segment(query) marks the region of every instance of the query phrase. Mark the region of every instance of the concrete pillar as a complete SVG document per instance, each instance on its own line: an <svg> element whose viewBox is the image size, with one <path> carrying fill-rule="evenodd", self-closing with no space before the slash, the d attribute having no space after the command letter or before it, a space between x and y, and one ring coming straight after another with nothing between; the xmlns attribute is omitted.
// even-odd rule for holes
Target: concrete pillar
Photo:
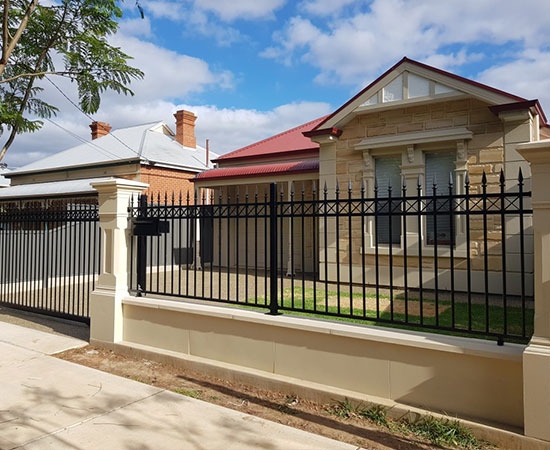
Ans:
<svg viewBox="0 0 550 450"><path fill-rule="evenodd" d="M535 298L534 334L523 355L524 411L524 431L527 436L550 441L550 185L547 181L550 177L550 140L517 145L517 150L531 165L534 244Z"/></svg>
<svg viewBox="0 0 550 450"><path fill-rule="evenodd" d="M90 309L91 325L90 336L91 340L107 342L117 342L123 340L122 300L128 293L130 235L128 231L129 224L128 207L132 196L140 193L149 186L145 183L115 178L94 183L91 186L98 191L99 211L99 223L101 230L101 256L100 275L90 299Z"/></svg>

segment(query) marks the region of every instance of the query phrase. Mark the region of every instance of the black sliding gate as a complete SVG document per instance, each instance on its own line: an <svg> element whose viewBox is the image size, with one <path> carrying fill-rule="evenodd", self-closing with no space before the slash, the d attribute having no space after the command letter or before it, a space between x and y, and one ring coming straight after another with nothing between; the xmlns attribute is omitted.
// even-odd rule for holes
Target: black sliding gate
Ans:
<svg viewBox="0 0 550 450"><path fill-rule="evenodd" d="M90 197L20 200L5 200L0 203L0 305L54 316L89 323L89 299L99 272L100 256L100 238L97 196Z"/></svg>

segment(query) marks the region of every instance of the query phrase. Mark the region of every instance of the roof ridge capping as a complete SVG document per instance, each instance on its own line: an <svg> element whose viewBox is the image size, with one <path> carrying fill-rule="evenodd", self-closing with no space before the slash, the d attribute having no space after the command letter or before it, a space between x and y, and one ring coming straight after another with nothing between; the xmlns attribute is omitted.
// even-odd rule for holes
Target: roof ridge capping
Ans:
<svg viewBox="0 0 550 450"><path fill-rule="evenodd" d="M404 63L409 63L417 66L443 75L468 84L505 96L519 103L530 102L527 99L476 81L438 68L409 58L405 56L378 77L358 93L333 112L327 116L311 130L305 133L304 136L309 137L323 135L333 134L336 128L326 127L321 127L328 121L381 80ZM540 105L537 100L538 105L536 109L543 119L544 124L546 124L546 117Z"/></svg>

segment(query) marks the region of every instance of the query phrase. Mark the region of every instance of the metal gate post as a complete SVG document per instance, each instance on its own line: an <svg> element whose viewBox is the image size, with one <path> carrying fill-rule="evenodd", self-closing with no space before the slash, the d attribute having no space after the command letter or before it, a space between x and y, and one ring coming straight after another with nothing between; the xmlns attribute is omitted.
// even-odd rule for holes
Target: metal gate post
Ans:
<svg viewBox="0 0 550 450"><path fill-rule="evenodd" d="M277 262L277 208L277 187L276 183L270 183L270 206L269 210L270 232L269 242L270 260L270 292L269 315L276 315L280 314L278 310L278 300L277 283L278 279Z"/></svg>
<svg viewBox="0 0 550 450"><path fill-rule="evenodd" d="M142 293L146 291L146 281L147 241L147 236L138 236L137 239L136 263L137 273L137 295L138 297L142 296ZM148 199L146 194L139 195L139 204L138 217L142 218L146 216Z"/></svg>

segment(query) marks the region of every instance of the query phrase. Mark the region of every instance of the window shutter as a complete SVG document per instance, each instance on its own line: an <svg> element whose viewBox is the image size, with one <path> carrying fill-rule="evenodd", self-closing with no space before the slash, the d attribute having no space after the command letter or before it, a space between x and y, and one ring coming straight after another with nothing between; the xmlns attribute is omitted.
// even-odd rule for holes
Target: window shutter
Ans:
<svg viewBox="0 0 550 450"><path fill-rule="evenodd" d="M378 198L387 198L389 194L388 186L391 182L392 190L392 197L401 197L401 175L400 171L401 157L384 157L375 159L375 174L378 186ZM376 237L379 244L390 244L390 230L389 221L390 217L386 215L381 215L377 217L377 224ZM401 236L401 216L392 216L392 230L391 243L399 245ZM389 209L387 205L379 204L379 212L387 213Z"/></svg>
<svg viewBox="0 0 550 450"><path fill-rule="evenodd" d="M453 180L453 194L455 191L455 161L456 157L455 153L449 152L441 152L437 153L425 153L425 173L426 195L431 197L433 194L434 179L436 186L436 194L439 196L448 195L450 174L452 174ZM439 214L437 217L437 230L434 229L434 219L433 215L427 215L427 234L428 244L432 245L437 237L438 244L450 244L455 239L451 237L451 225L449 216ZM448 206L446 200L437 200L439 211L444 205Z"/></svg>

